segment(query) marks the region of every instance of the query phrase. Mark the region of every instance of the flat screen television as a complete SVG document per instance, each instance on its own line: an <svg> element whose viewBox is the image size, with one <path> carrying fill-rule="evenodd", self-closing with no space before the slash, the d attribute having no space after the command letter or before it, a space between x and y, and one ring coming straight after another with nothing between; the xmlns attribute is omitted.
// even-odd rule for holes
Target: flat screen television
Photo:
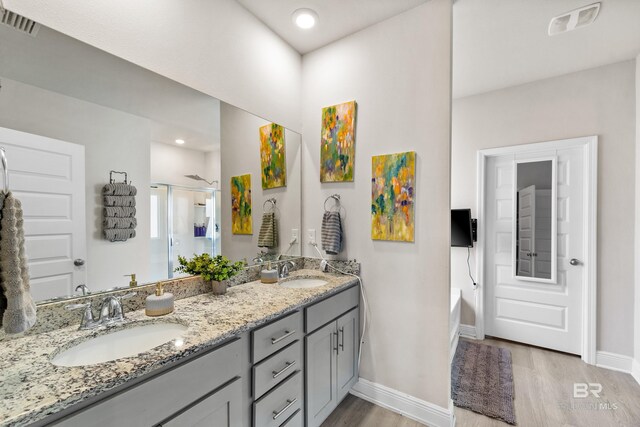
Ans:
<svg viewBox="0 0 640 427"><path fill-rule="evenodd" d="M462 247L473 248L473 235L472 226L471 209L451 209L451 247Z"/></svg>

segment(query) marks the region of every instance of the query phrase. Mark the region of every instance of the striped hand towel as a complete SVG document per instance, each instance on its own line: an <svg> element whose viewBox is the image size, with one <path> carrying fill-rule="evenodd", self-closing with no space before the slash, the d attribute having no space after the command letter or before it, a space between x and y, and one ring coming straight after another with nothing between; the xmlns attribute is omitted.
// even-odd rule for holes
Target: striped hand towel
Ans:
<svg viewBox="0 0 640 427"><path fill-rule="evenodd" d="M337 255L342 249L342 230L340 213L337 211L325 211L323 216L321 234L322 247L328 255Z"/></svg>
<svg viewBox="0 0 640 427"><path fill-rule="evenodd" d="M103 195L108 196L135 196L137 193L137 189L133 186L128 184L122 183L112 183L104 185L103 190Z"/></svg>
<svg viewBox="0 0 640 427"><path fill-rule="evenodd" d="M258 239L258 247L274 248L278 246L278 230L277 221L275 216L275 212L267 212L263 213L261 226Z"/></svg>

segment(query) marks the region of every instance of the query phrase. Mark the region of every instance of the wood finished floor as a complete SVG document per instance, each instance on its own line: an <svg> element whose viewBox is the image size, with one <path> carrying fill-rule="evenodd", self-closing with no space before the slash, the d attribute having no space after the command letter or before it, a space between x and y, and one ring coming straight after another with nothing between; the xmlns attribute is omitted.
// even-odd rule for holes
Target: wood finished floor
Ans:
<svg viewBox="0 0 640 427"><path fill-rule="evenodd" d="M501 340L487 339L481 343L507 348L511 351L514 378L516 419L519 427L614 427L640 427L640 386L631 375L585 364L579 357ZM421 424L353 396L349 395L322 425L322 427L417 427ZM469 427L504 427L508 424L456 407L456 426ZM599 399L593 398L573 399L573 384L577 382L602 384L603 390ZM600 406L609 404L609 410Z"/></svg>

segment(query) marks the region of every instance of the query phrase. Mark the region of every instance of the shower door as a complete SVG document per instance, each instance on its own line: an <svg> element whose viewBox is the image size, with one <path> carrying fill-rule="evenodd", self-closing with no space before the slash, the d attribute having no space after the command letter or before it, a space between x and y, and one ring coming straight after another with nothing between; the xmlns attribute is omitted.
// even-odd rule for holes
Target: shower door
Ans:
<svg viewBox="0 0 640 427"><path fill-rule="evenodd" d="M168 279L181 276L173 271L179 265L178 257L183 256L189 258L196 254L206 253L213 256L220 254L220 240L219 191L212 189L191 188L169 185L152 185L151 198L151 263L152 280Z"/></svg>

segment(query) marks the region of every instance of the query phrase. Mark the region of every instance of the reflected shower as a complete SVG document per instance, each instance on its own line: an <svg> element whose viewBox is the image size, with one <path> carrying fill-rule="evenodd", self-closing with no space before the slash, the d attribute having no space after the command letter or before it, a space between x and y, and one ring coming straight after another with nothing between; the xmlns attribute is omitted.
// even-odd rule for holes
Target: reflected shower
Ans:
<svg viewBox="0 0 640 427"><path fill-rule="evenodd" d="M219 186L219 182L216 180L214 180L210 182L196 174L194 175L184 175L185 177L198 181L202 181L208 184L209 185L214 185L215 182L216 186L217 187Z"/></svg>

